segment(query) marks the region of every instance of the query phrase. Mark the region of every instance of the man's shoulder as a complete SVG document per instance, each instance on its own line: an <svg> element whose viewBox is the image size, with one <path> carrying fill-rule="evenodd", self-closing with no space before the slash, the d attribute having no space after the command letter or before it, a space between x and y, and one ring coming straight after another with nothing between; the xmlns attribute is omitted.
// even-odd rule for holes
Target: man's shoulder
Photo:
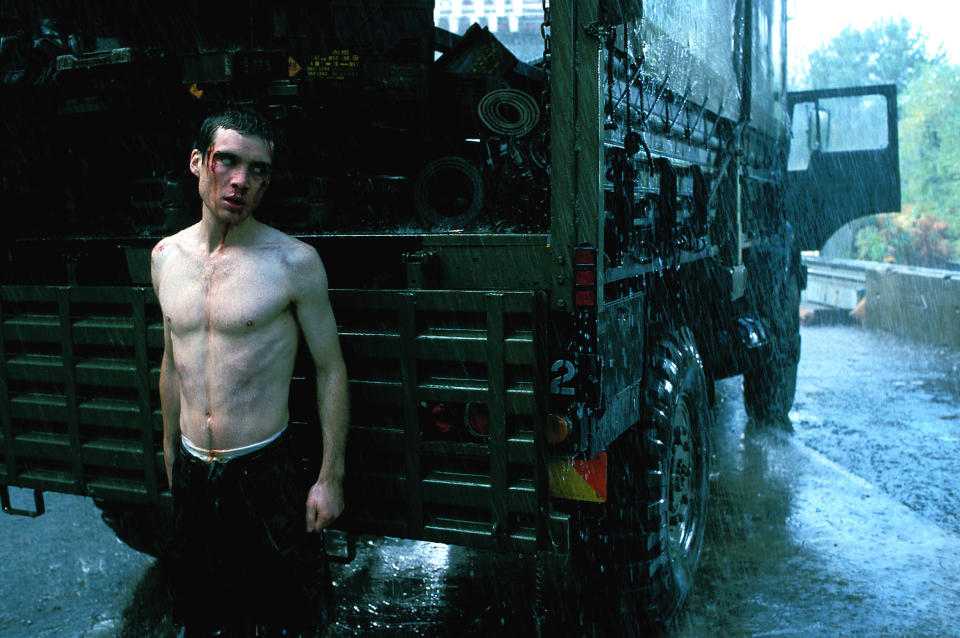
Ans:
<svg viewBox="0 0 960 638"><path fill-rule="evenodd" d="M172 255L183 251L188 240L196 231L197 223L173 235L163 238L153 247L151 255L154 263L155 264L165 261Z"/></svg>
<svg viewBox="0 0 960 638"><path fill-rule="evenodd" d="M269 247L271 253L274 257L278 266L284 273L291 287L291 293L294 299L302 298L311 290L325 290L327 285L327 276L321 260L317 251L314 247L307 243L271 227L265 225L261 232L261 240L264 246Z"/></svg>
<svg viewBox="0 0 960 638"><path fill-rule="evenodd" d="M161 281L169 277L178 278L184 265L194 263L197 250L197 232L200 224L195 224L173 235L161 239L153 248L151 254L151 274L154 287L158 292Z"/></svg>
<svg viewBox="0 0 960 638"><path fill-rule="evenodd" d="M272 249L276 249L276 253L286 267L297 270L321 268L320 258L315 248L307 243L270 226L263 224L261 232L261 240L264 245Z"/></svg>

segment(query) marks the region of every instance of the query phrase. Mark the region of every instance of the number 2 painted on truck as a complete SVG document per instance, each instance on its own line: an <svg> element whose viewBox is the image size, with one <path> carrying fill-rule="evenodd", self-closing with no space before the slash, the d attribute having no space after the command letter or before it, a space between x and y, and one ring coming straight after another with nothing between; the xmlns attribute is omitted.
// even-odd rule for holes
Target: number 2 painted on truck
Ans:
<svg viewBox="0 0 960 638"><path fill-rule="evenodd" d="M556 360L551 367L551 372L561 372L563 373L552 378L550 385L550 392L555 395L570 396L576 395L574 387L570 385L566 385L576 377L577 370L574 364L567 360Z"/></svg>

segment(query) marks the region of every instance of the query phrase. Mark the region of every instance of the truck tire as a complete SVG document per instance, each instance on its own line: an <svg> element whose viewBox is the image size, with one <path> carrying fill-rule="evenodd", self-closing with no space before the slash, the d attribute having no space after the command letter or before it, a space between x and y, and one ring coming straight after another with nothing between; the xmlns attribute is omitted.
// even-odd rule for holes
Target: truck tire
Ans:
<svg viewBox="0 0 960 638"><path fill-rule="evenodd" d="M173 508L159 505L128 503L95 499L95 504L101 511L101 518L114 532L119 539L131 548L154 557L160 557L172 532Z"/></svg>
<svg viewBox="0 0 960 638"><path fill-rule="evenodd" d="M709 432L713 421L703 366L691 332L685 328L667 334L654 343L648 354L641 420L629 429L608 449L608 498L596 519L583 526L585 539L580 578L585 578L586 590L596 592L591 610L615 623L617 635L647 635L672 623L691 589L701 551L707 515L709 446Z"/></svg>
<svg viewBox="0 0 960 638"><path fill-rule="evenodd" d="M794 400L801 346L799 310L800 298L800 284L792 272L786 278L766 315L768 332L771 345L771 355L765 363L748 370L743 374L743 396L745 409L751 425L758 427L774 427L792 431L789 414Z"/></svg>

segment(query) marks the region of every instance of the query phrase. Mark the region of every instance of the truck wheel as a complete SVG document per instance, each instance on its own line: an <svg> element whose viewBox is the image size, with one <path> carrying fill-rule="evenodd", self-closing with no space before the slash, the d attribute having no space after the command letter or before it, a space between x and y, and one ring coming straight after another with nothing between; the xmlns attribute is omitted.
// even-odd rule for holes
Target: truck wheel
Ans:
<svg viewBox="0 0 960 638"><path fill-rule="evenodd" d="M95 504L101 511L101 517L121 541L136 550L158 558L164 549L172 531L172 508L157 505L128 503L95 499Z"/></svg>
<svg viewBox="0 0 960 638"><path fill-rule="evenodd" d="M795 277L789 276L782 287L778 304L767 313L771 353L770 358L763 364L746 371L743 376L743 395L746 414L754 426L776 427L792 431L788 413L794 401L801 342L799 313L800 287Z"/></svg>
<svg viewBox="0 0 960 638"><path fill-rule="evenodd" d="M608 499L596 520L586 524L583 560L586 589L599 593L591 607L619 625L617 633L640 636L662 629L673 621L690 591L699 560L705 530L708 492L709 431L713 423L703 366L690 330L685 328L660 338L652 347L647 362L642 419L619 438L608 451ZM589 581L596 577L599 588Z"/></svg>

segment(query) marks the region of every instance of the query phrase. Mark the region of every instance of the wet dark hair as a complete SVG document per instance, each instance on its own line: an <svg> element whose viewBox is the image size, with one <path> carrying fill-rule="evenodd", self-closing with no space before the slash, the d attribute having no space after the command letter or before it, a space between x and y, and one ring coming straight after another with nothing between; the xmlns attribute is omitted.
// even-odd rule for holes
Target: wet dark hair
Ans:
<svg viewBox="0 0 960 638"><path fill-rule="evenodd" d="M206 161L205 153L212 144L217 130L222 128L236 131L243 135L260 137L266 141L273 149L276 145L276 131L271 120L254 109L249 107L230 106L207 117L202 124L194 146L201 154L202 161Z"/></svg>

